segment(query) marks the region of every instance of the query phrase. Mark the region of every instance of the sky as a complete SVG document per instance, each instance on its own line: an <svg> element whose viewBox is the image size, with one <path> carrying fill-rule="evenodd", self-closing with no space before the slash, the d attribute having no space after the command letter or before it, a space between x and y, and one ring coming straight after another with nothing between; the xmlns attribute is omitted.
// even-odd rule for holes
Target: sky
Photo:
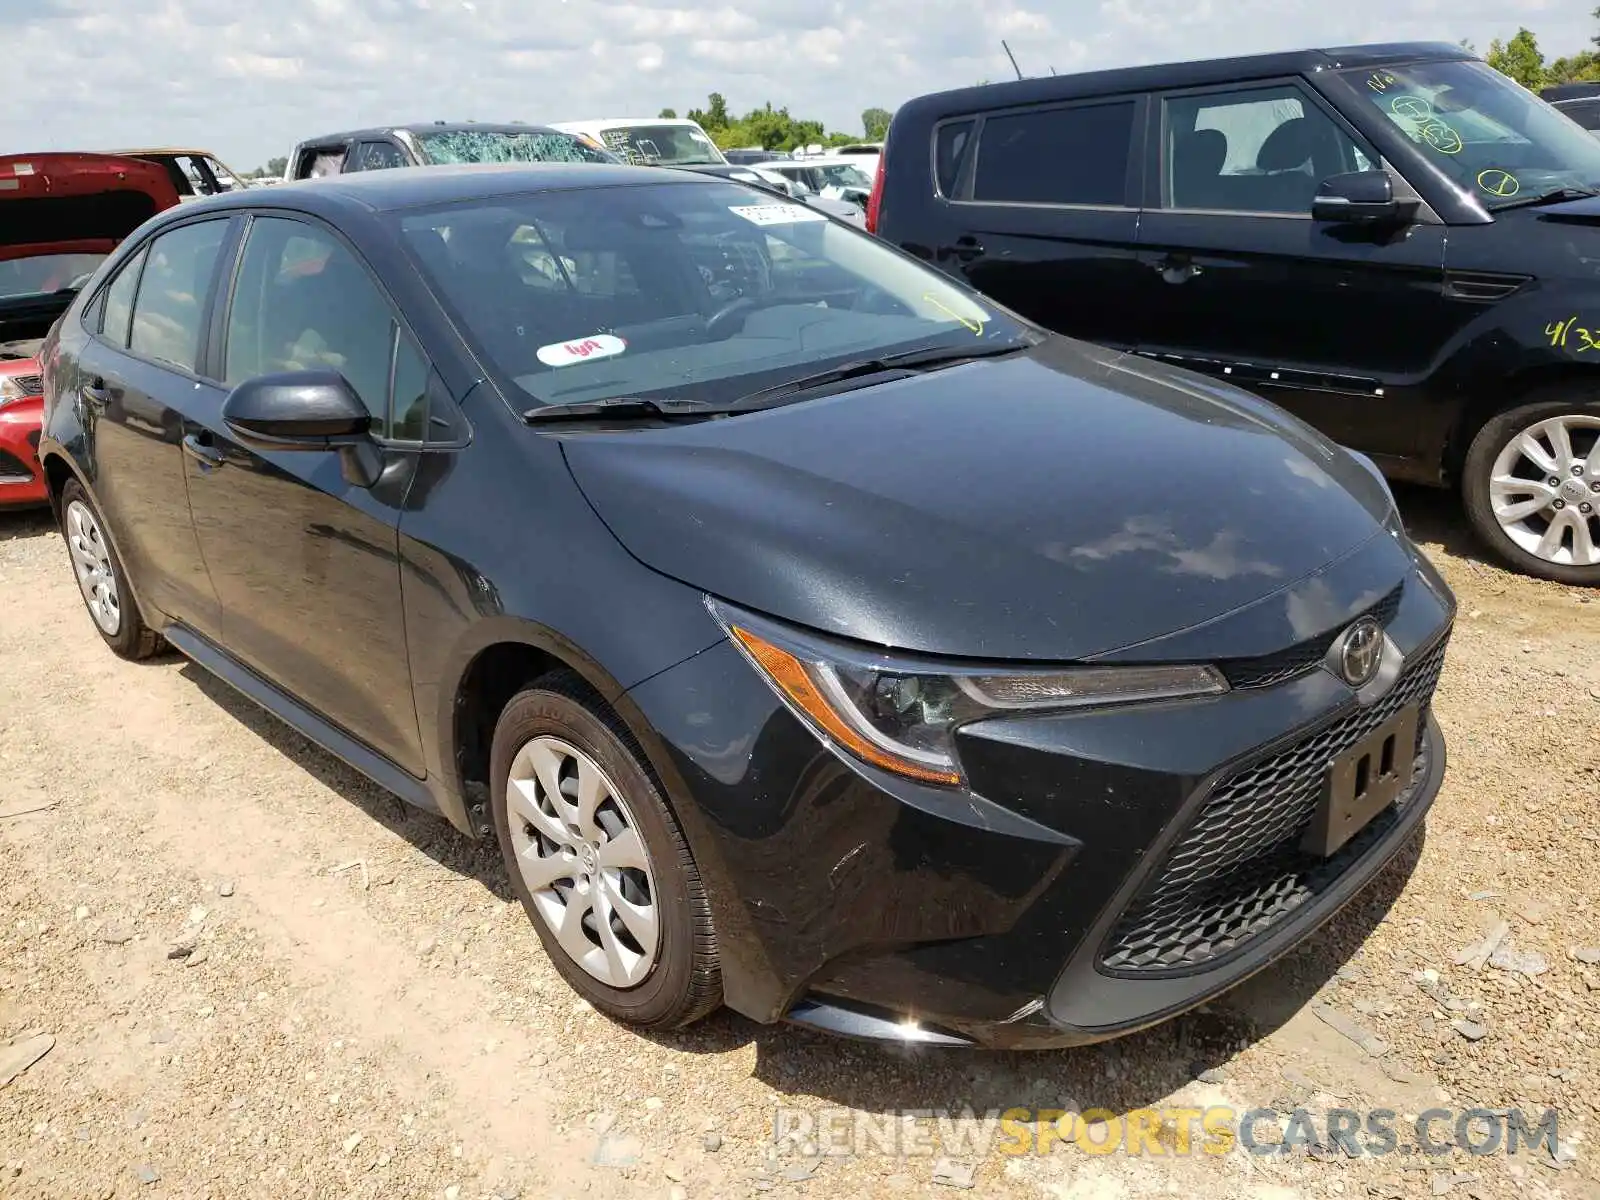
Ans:
<svg viewBox="0 0 1600 1200"><path fill-rule="evenodd" d="M1001 38L1029 75L1306 47L1381 41L1470 39L1480 51L1526 24L1550 58L1588 47L1595 0L935 0L706 0L701 7L677 7L674 0L270 0L0 0L0 23L14 80L0 111L0 152L109 149L178 144L211 150L237 171L250 171L305 138L346 128L437 119L546 122L591 117L654 116L665 106L684 112L719 90L736 114L767 102L858 135L864 108L892 108L918 94L1013 76Z"/></svg>

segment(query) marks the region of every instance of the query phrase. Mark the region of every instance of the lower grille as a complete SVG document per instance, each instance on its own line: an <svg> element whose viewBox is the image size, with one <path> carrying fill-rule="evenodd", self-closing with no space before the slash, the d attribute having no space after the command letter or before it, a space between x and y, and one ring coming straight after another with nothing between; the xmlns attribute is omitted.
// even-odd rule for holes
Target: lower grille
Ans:
<svg viewBox="0 0 1600 1200"><path fill-rule="evenodd" d="M0 449L0 480L8 481L23 480L30 480L34 477L31 469L22 461L8 452Z"/></svg>
<svg viewBox="0 0 1600 1200"><path fill-rule="evenodd" d="M1100 960L1102 968L1117 975L1199 968L1248 944L1304 904L1322 894L1394 826L1428 770L1423 721L1418 726L1418 755L1411 783L1392 807L1382 812L1333 856L1325 858L1305 853L1299 845L1320 804L1324 778L1329 763L1411 703L1419 704L1426 715L1444 663L1447 639L1442 639L1406 670L1389 694L1375 705L1348 714L1285 749L1244 767L1218 783L1155 877L1133 901L1108 940Z"/></svg>

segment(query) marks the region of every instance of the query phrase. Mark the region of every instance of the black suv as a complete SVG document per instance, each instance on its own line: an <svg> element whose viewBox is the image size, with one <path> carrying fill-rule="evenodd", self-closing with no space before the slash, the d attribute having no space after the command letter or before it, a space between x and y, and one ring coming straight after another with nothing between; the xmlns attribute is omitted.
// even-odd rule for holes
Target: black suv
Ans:
<svg viewBox="0 0 1600 1200"><path fill-rule="evenodd" d="M1033 319L1066 334L1152 357L1250 387L1378 462L1391 477L1461 488L1470 521L1490 547L1522 572L1571 583L1600 584L1600 244L1600 141L1456 45L1405 44L1319 50L1025 80L924 96L901 106L890 129L868 228Z"/></svg>

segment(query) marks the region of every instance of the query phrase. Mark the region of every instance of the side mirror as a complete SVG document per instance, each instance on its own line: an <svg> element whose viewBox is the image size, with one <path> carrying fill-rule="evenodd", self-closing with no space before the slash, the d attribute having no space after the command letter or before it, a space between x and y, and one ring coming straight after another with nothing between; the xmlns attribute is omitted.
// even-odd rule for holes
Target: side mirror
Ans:
<svg viewBox="0 0 1600 1200"><path fill-rule="evenodd" d="M1417 210L1418 202L1395 198L1391 177L1381 169L1333 175L1323 180L1313 201L1312 215L1315 220L1329 222L1396 223L1409 220Z"/></svg>
<svg viewBox="0 0 1600 1200"><path fill-rule="evenodd" d="M221 416L228 430L243 446L266 451L339 451L345 480L357 486L371 486L378 478L382 460L371 438L372 415L341 373L329 370L309 370L263 375L242 382L225 398Z"/></svg>

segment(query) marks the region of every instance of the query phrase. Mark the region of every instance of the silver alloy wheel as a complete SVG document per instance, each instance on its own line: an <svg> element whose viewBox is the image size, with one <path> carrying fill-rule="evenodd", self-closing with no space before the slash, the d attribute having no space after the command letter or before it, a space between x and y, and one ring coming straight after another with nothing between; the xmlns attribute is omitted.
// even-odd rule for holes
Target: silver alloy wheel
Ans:
<svg viewBox="0 0 1600 1200"><path fill-rule="evenodd" d="M1494 461L1489 486L1490 505L1503 532L1517 547L1546 561L1567 566L1600 566L1600 415L1573 414L1554 417L1535 423L1512 438Z"/></svg>
<svg viewBox="0 0 1600 1200"><path fill-rule="evenodd" d="M121 625L120 599L108 547L93 512L82 501L74 500L67 505L65 522L68 545L80 589L93 619L107 636L116 637Z"/></svg>
<svg viewBox="0 0 1600 1200"><path fill-rule="evenodd" d="M537 910L571 959L601 983L620 989L640 984L657 960L660 938L657 892L648 854L628 804L594 759L559 738L540 735L521 747L511 764L506 792L507 821L519 871Z"/></svg>

